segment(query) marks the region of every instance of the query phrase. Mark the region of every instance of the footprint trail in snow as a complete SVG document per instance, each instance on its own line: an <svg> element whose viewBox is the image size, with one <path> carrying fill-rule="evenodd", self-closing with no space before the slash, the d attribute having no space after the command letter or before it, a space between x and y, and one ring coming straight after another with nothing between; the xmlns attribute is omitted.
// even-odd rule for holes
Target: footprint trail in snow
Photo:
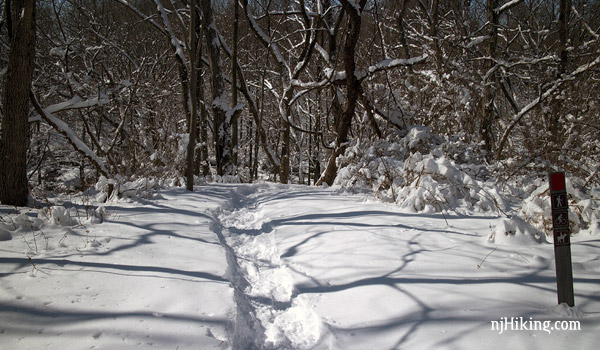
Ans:
<svg viewBox="0 0 600 350"><path fill-rule="evenodd" d="M249 324L258 322L263 334L253 336L242 330L236 330L236 337L246 339L234 339L233 343L243 347L311 349L319 342L323 329L322 321L304 295L295 296L294 279L291 271L280 258L281 254L276 243L270 219L265 217L260 202L261 194L271 187L266 186L239 187L232 190L232 201L230 207L221 209L217 216L220 226L221 235L235 260L230 262L230 278L238 292L238 309L242 303L253 319L244 319L245 325L240 325L239 315L237 328L249 328Z"/></svg>

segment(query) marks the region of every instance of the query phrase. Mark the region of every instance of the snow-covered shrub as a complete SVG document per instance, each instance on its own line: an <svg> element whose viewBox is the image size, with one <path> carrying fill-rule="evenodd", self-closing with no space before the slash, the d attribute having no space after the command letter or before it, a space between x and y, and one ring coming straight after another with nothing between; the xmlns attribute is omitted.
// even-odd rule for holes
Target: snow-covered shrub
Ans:
<svg viewBox="0 0 600 350"><path fill-rule="evenodd" d="M445 210L505 211L508 207L507 203L493 183L483 181L475 177L490 173L481 170L481 166L467 163L462 164L452 159L461 159L462 155L476 152L476 147L472 145L462 145L458 139L451 140L432 134L427 127L413 127L398 141L379 140L375 142L356 140L338 160L340 170L334 184L344 187L368 188L374 192L378 198L394 202L411 212L438 212Z"/></svg>
<svg viewBox="0 0 600 350"><path fill-rule="evenodd" d="M566 177L566 188L568 196L569 206L569 223L572 233L578 233L586 229L591 234L600 234L600 190L596 189L587 193L581 190L579 184L584 183L579 178ZM548 235L552 234L551 206L549 190L549 186L547 181L538 181L537 187L524 201L518 212L518 214L538 230Z"/></svg>
<svg viewBox="0 0 600 350"><path fill-rule="evenodd" d="M511 245L529 245L533 243L540 243L542 239L537 230L524 220L517 216L515 216L509 219L503 219L492 230L488 237L488 241L493 243Z"/></svg>
<svg viewBox="0 0 600 350"><path fill-rule="evenodd" d="M19 213L13 220L13 224L16 231L29 231L33 230L38 229L44 225L43 219L39 218L33 218L26 214L28 213Z"/></svg>
<svg viewBox="0 0 600 350"><path fill-rule="evenodd" d="M114 187L117 183L117 181L113 179L109 179L104 176L101 176L95 185L95 190L98 192L95 198L97 202L106 202L112 194L114 190Z"/></svg>
<svg viewBox="0 0 600 350"><path fill-rule="evenodd" d="M200 181L204 180L203 183L209 182L220 183L241 183L240 177L236 175L224 175L222 176L216 175L212 176L210 176L202 177Z"/></svg>
<svg viewBox="0 0 600 350"><path fill-rule="evenodd" d="M133 199L142 198L151 198L155 194L157 190L163 187L164 183L154 178L143 178L135 180L119 182L117 189L117 195L122 198L129 198Z"/></svg>
<svg viewBox="0 0 600 350"><path fill-rule="evenodd" d="M551 208L546 169L537 169L530 175L509 176L510 183L502 176L503 166L488 166L478 145L462 141L460 136L444 137L432 134L427 127L413 127L398 140L355 140L338 159L339 172L334 184L346 188L370 190L381 200L394 202L409 212L469 211L506 213L513 216L497 226L489 237L491 241L499 242L506 238L512 242L520 241L520 234L526 241L537 240L552 233ZM572 233L583 231L600 235L600 187L589 188L590 183L573 176L567 176L567 192L569 196L569 220ZM514 211L509 213L511 205Z"/></svg>
<svg viewBox="0 0 600 350"><path fill-rule="evenodd" d="M62 206L51 206L49 210L51 222L55 225L60 226L72 226L73 222L71 215L70 210Z"/></svg>
<svg viewBox="0 0 600 350"><path fill-rule="evenodd" d="M37 230L44 225L44 220L38 217L38 218L31 217L26 213L20 213L10 214L5 217L2 217L0 221L0 241L4 241L11 240L15 233L31 232Z"/></svg>
<svg viewBox="0 0 600 350"><path fill-rule="evenodd" d="M422 211L429 212L440 211L444 209L453 209L464 208L477 211L504 211L508 209L505 199L500 195L498 189L492 184L477 180L465 172L454 162L444 156L412 154L405 163L405 172L411 176L407 178L407 185L398 190L397 202L403 207L413 211Z"/></svg>
<svg viewBox="0 0 600 350"><path fill-rule="evenodd" d="M94 187L97 192L95 198L97 202L105 202L111 200L124 199L143 199L152 198L155 196L158 189L174 187L181 184L182 180L177 178L171 179L143 178L128 180L118 175L115 179L109 179L103 176L101 176Z"/></svg>

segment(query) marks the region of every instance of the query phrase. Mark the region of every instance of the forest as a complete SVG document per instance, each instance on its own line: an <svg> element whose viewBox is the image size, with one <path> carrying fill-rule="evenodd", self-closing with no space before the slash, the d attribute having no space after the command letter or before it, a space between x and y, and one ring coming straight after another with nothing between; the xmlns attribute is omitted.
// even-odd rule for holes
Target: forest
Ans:
<svg viewBox="0 0 600 350"><path fill-rule="evenodd" d="M29 193L42 197L44 193L83 191L105 177L112 184L140 178L175 178L190 189L196 176L224 181L252 182L259 179L284 183L366 185L382 193L411 183L420 169L404 169L404 180L394 176L394 162L441 147L452 164L467 164L470 177L504 184L521 176L536 178L561 169L580 179L584 190L599 185L600 129L599 117L600 3L594 0L340 0L251 0L237 1L215 0L2 0L0 65L2 80L2 108L0 193L2 204L24 204ZM421 129L429 135L421 149L401 143L402 138ZM380 159L375 174L366 174L364 160L367 148L371 157Z"/></svg>
<svg viewBox="0 0 600 350"><path fill-rule="evenodd" d="M600 0L0 0L0 338L9 349L291 349L298 350L429 349L595 349L600 342L600 88Z"/></svg>

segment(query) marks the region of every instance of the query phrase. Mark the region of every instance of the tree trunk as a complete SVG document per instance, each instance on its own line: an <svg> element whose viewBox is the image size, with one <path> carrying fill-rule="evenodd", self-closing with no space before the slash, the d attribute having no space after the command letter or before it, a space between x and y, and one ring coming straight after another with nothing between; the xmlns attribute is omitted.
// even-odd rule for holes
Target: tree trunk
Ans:
<svg viewBox="0 0 600 350"><path fill-rule="evenodd" d="M202 162L202 175L206 176L210 174L210 164L208 148L208 128L209 130L208 112L204 104L201 106L200 117L201 115L200 124L200 136L202 143L200 151ZM204 100L204 91L203 87L201 93L200 91L200 96L202 96L202 100ZM202 84L199 85L202 86Z"/></svg>
<svg viewBox="0 0 600 350"><path fill-rule="evenodd" d="M225 96L224 77L223 72L222 61L220 55L220 43L216 29L210 0L201 0L202 7L204 26L211 72L211 81L213 102L212 103L216 159L218 175L235 175L235 168L232 160L231 143L231 118L234 118L233 113L228 117Z"/></svg>
<svg viewBox="0 0 600 350"><path fill-rule="evenodd" d="M28 203L27 152L29 145L29 130L28 121L30 92L34 69L35 51L35 0L7 0L5 4L10 45L9 62L7 67L2 101L4 108L4 114L2 120L0 140L0 203L7 205L24 206Z"/></svg>
<svg viewBox="0 0 600 350"><path fill-rule="evenodd" d="M564 112L563 104L564 100L560 98L561 92L569 89L568 82L558 90L558 96L551 102L551 111L549 117L548 126L550 138L549 143L549 160L555 165L558 161L560 151L563 145L565 138L564 132L561 132L561 127L560 120L561 116ZM571 5L571 0L560 0L559 15L559 55L560 59L558 75L557 79L560 79L566 75L568 67L569 33L569 20Z"/></svg>
<svg viewBox="0 0 600 350"><path fill-rule="evenodd" d="M366 0L360 0L360 10L355 8L348 0L342 0L341 3L348 18L348 23L343 54L344 66L346 74L346 103L340 119L337 126L337 135L334 149L329 159L326 170L317 183L318 186L324 183L331 185L335 179L338 169L336 161L337 157L343 153L347 147L348 137L355 111L357 102L360 92L360 82L354 74L356 69L355 56L355 48L359 38L361 26L361 12L365 5Z"/></svg>
<svg viewBox="0 0 600 350"><path fill-rule="evenodd" d="M313 168L313 184L317 185L316 184L321 174L320 159L321 149L320 145L322 136L318 134L315 134L314 137L315 148L313 152L312 160ZM315 123L314 130L321 133L321 116L322 114L321 91L318 91L317 107L317 112L315 115Z"/></svg>
<svg viewBox="0 0 600 350"><path fill-rule="evenodd" d="M188 125L189 129L189 135L186 158L186 189L193 192L195 165L195 157L197 126L197 108L198 104L197 99L197 72L199 51L198 48L197 23L196 4L196 0L191 0L190 5L189 43L190 49L189 55L190 59L190 93L190 120Z"/></svg>
<svg viewBox="0 0 600 350"><path fill-rule="evenodd" d="M290 169L290 123L285 121L284 121L282 137L283 137L282 143L281 156L280 179L280 183L285 184L289 183ZM290 109L288 104L288 118L292 118L289 112Z"/></svg>
<svg viewBox="0 0 600 350"><path fill-rule="evenodd" d="M237 74L238 38L239 14L239 5L237 0L234 3L234 11L233 34L233 44L231 60L232 97L231 108L234 109L238 103ZM233 118L232 123L232 162L237 168L238 164L238 145L239 141L238 118Z"/></svg>
<svg viewBox="0 0 600 350"><path fill-rule="evenodd" d="M484 83L482 102L482 118L480 126L480 133L488 158L493 157L494 141L492 129L494 117L494 98L495 94L493 87L495 74L493 72ZM496 57L496 52L498 36L498 28L499 20L498 15L495 10L499 4L499 0L487 0L488 36L489 36L487 50L488 58L484 66L484 74L488 74L493 68L495 63L493 61Z"/></svg>

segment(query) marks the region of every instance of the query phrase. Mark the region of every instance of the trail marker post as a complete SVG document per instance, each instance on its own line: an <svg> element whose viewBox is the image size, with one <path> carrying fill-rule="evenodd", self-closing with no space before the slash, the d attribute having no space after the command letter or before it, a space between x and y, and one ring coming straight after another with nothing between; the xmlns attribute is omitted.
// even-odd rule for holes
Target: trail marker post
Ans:
<svg viewBox="0 0 600 350"><path fill-rule="evenodd" d="M551 200L553 233L557 284L558 304L565 303L572 307L574 306L574 298L571 254L570 243L570 231L568 215L568 206L565 177L564 172L554 172L549 174L550 194Z"/></svg>

